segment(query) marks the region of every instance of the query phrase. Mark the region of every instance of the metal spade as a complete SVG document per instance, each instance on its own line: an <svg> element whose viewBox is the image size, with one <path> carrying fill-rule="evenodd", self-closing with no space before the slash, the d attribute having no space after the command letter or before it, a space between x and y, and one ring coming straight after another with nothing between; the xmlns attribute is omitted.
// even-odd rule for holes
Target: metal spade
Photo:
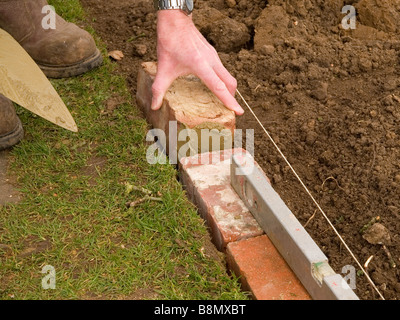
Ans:
<svg viewBox="0 0 400 320"><path fill-rule="evenodd" d="M0 93L19 105L47 120L61 127L74 132L78 131L77 126L72 116L62 100L50 82L34 61L15 39L5 31L0 28Z"/></svg>

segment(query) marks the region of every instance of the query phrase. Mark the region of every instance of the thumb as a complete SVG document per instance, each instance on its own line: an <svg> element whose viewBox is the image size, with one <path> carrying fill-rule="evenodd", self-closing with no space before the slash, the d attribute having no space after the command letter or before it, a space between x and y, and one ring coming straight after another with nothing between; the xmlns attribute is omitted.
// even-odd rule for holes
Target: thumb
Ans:
<svg viewBox="0 0 400 320"><path fill-rule="evenodd" d="M152 88L152 103L151 108L152 110L156 110L160 109L162 105L163 99L167 91L175 79L175 78L172 74L164 72L161 68L157 72L156 77L153 83Z"/></svg>

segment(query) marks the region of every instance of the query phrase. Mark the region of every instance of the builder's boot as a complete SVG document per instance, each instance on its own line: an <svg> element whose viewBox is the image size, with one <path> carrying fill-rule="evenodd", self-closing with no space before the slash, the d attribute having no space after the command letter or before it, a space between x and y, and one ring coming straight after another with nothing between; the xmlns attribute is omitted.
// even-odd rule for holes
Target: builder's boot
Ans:
<svg viewBox="0 0 400 320"><path fill-rule="evenodd" d="M57 15L48 10L48 4L46 0L0 0L0 27L12 35L36 62L46 75L51 78L64 78L78 75L88 71L100 65L102 61L102 57L91 35L74 24L67 22Z"/></svg>
<svg viewBox="0 0 400 320"><path fill-rule="evenodd" d="M12 102L4 96L0 94L0 150L2 150L13 146L19 142L23 137L24 134L21 122L16 113Z"/></svg>

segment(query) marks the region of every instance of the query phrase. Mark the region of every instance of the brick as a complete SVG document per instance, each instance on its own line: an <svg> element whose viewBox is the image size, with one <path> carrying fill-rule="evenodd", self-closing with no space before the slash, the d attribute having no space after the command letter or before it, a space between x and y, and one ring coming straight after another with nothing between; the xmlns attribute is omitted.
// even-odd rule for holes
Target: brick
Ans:
<svg viewBox="0 0 400 320"><path fill-rule="evenodd" d="M250 292L255 300L311 300L311 297L269 239L265 234L260 236L227 244L227 260L228 266L240 279L243 289Z"/></svg>
<svg viewBox="0 0 400 320"><path fill-rule="evenodd" d="M225 251L227 244L233 241L261 235L264 233L243 202L231 186L230 181L230 164L232 154L247 153L242 149L230 149L217 152L204 153L191 157L185 157L180 160L180 176L189 198L198 208L200 214L206 222L210 230L213 242L219 251Z"/></svg>
<svg viewBox="0 0 400 320"><path fill-rule="evenodd" d="M157 64L154 62L144 62L139 69L138 77L137 94L136 96L138 105L145 115L148 122L155 128L163 130L167 138L167 142L166 151L173 150L179 150L187 141L179 141L176 137L170 138L170 130L169 121L177 121L177 136L183 129L190 129L194 130L196 137L192 138L195 135L189 137L189 149L196 151L190 155L202 152L201 147L203 141L204 148L203 151L212 151L231 148L232 144L231 140L235 130L236 120L234 112L226 108L214 94L196 77L191 75L176 79L169 89L164 98L163 104L160 110L155 111L151 110L152 92L151 88L154 81L157 70ZM212 135L217 137L221 143L210 143L208 139L201 140L201 136L200 131L203 129L214 130ZM190 156L187 152L184 156Z"/></svg>

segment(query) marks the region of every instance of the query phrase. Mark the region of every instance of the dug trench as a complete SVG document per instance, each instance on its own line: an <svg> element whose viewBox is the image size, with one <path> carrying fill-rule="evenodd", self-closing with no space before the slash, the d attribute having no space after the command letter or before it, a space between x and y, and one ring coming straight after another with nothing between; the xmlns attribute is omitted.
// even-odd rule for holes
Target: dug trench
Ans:
<svg viewBox="0 0 400 320"><path fill-rule="evenodd" d="M400 274L398 265L400 256L399 236L400 224L400 65L400 1L378 0L287 0L197 0L193 18L197 26L210 43L214 45L223 63L237 80L239 89L319 203L361 264L369 260L367 271L385 299L396 300L400 298ZM270 178L275 189L329 259L331 265L338 274L354 266L356 293L363 300L379 298L354 261L260 128L251 114L247 111L244 116L236 118L238 129L255 129L255 158ZM156 61L156 16L151 1L81 0L91 19L91 24L110 50L121 50L125 57L116 63L116 72L126 75L131 92L135 97L137 72L141 61ZM378 244L370 244L362 233L372 221L377 221L385 227L390 237L385 250ZM342 20L347 15L341 11L345 5L355 6L356 14L356 29L347 29Z"/></svg>

